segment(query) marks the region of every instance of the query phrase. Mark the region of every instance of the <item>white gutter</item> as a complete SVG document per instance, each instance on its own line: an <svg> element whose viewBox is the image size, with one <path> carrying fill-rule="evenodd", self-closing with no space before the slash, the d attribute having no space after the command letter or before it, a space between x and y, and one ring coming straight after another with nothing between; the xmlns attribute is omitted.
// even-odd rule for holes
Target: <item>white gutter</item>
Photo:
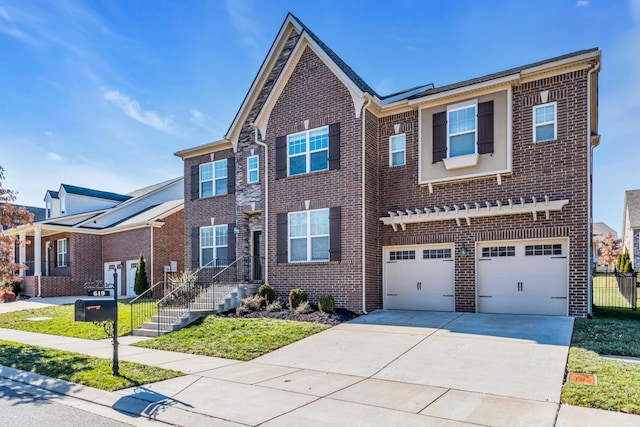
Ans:
<svg viewBox="0 0 640 427"><path fill-rule="evenodd" d="M362 310L363 314L368 314L366 308L366 254L365 250L366 246L365 231L366 225L365 216L366 212L365 205L366 200L365 195L366 188L365 183L365 164L366 146L365 142L366 109L371 103L371 99L368 99L363 106L361 115L362 119L362 156L361 179L362 205L361 220L361 235L362 257Z"/></svg>
<svg viewBox="0 0 640 427"><path fill-rule="evenodd" d="M269 283L268 275L269 271L268 267L269 265L269 245L268 208L268 177L269 179L268 170L268 148L267 144L259 140L258 128L254 126L254 139L256 143L264 148L264 184L264 235L264 282Z"/></svg>
<svg viewBox="0 0 640 427"><path fill-rule="evenodd" d="M588 210L587 236L589 236L589 240L588 245L589 249L588 266L587 270L588 274L588 311L587 313L590 318L593 314L592 310L593 290L593 275L592 271L593 265L593 250L592 225L593 221L592 214L592 160L593 152L591 142L591 74L600 70L601 62L599 61L587 72L587 153L588 157L587 168L588 190L587 192L588 202L587 206Z"/></svg>

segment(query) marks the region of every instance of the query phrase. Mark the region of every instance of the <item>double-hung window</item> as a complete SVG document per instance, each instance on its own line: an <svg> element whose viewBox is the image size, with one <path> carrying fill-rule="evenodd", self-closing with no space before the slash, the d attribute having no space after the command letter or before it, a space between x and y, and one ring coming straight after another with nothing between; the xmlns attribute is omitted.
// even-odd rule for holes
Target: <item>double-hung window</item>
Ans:
<svg viewBox="0 0 640 427"><path fill-rule="evenodd" d="M67 267L68 263L68 239L64 238L66 239L61 239L57 240L57 267Z"/></svg>
<svg viewBox="0 0 640 427"><path fill-rule="evenodd" d="M289 176L302 174L319 171L328 170L329 126L324 127L293 134L287 136L288 174Z"/></svg>
<svg viewBox="0 0 640 427"><path fill-rule="evenodd" d="M247 158L247 181L249 184L253 183L257 183L259 180L259 157L256 155Z"/></svg>
<svg viewBox="0 0 640 427"><path fill-rule="evenodd" d="M228 265L229 258L228 249L228 224L223 225L200 227L200 267L209 267L224 266Z"/></svg>
<svg viewBox="0 0 640 427"><path fill-rule="evenodd" d="M322 209L288 213L289 233L289 262L314 262L329 261L329 209Z"/></svg>
<svg viewBox="0 0 640 427"><path fill-rule="evenodd" d="M401 166L405 165L406 161L406 134L398 134L390 137L389 143L390 149L390 166Z"/></svg>
<svg viewBox="0 0 640 427"><path fill-rule="evenodd" d="M454 157L476 153L477 131L477 102L473 101L472 103L466 103L454 105L447 110L448 120L447 134L448 138L448 149L449 157Z"/></svg>
<svg viewBox="0 0 640 427"><path fill-rule="evenodd" d="M200 197L207 197L227 194L227 160L225 159L200 165Z"/></svg>
<svg viewBox="0 0 640 427"><path fill-rule="evenodd" d="M533 107L534 135L534 142L542 142L557 139L557 116L556 112L557 104L556 102L545 104Z"/></svg>

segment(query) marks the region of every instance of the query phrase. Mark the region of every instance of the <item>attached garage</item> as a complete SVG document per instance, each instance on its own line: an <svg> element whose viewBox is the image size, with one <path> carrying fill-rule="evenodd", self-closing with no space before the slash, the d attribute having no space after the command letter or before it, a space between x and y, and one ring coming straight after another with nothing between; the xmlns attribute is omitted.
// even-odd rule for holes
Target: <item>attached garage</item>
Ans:
<svg viewBox="0 0 640 427"><path fill-rule="evenodd" d="M481 242L477 244L477 311L484 313L531 314L546 315L568 315L568 239L544 239L546 240L523 241Z"/></svg>
<svg viewBox="0 0 640 427"><path fill-rule="evenodd" d="M385 296L385 301L384 305L386 309L426 310L435 311L454 311L455 306L454 293L454 249L452 244L446 245L422 245L385 247L383 251L384 261L383 267Z"/></svg>

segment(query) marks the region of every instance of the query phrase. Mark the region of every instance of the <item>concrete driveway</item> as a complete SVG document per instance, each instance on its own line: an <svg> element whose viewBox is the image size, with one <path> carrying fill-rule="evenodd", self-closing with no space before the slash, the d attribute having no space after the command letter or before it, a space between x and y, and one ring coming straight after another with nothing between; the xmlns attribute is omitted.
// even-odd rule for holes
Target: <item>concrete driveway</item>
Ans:
<svg viewBox="0 0 640 427"><path fill-rule="evenodd" d="M449 425L445 420L461 423L474 423L486 425L554 425L559 404L564 372L573 326L573 318L565 317L498 315L404 311L377 311L256 359L252 362L257 369L268 366L296 370L289 374L284 371L259 385L301 393L309 393L321 385L316 394L326 396L277 418L277 425L313 425L332 424L331 420L358 419L358 425L383 425L385 417L397 416L397 411L405 412L403 424ZM228 375L237 368L228 367Z"/></svg>

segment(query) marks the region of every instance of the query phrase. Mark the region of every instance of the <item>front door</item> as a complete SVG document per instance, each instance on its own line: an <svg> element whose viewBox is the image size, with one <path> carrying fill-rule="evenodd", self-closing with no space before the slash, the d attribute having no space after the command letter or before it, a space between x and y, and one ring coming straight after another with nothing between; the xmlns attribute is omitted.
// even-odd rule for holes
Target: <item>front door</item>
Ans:
<svg viewBox="0 0 640 427"><path fill-rule="evenodd" d="M125 293L129 296L135 296L137 295L134 290L135 280L138 262L137 260L130 260L126 262L126 286L127 292Z"/></svg>
<svg viewBox="0 0 640 427"><path fill-rule="evenodd" d="M263 277L262 276L262 230L257 230L253 232L252 244L253 246L252 256L252 273L251 271L253 281L262 281Z"/></svg>
<svg viewBox="0 0 640 427"><path fill-rule="evenodd" d="M105 285L109 284L114 285L114 272L118 271L117 272L117 282L115 286L118 291L118 295L121 296L122 294L122 290L121 286L122 280L121 276L122 274L122 269L117 269L119 262L112 262L110 263L104 263L104 283L106 288L110 288Z"/></svg>

